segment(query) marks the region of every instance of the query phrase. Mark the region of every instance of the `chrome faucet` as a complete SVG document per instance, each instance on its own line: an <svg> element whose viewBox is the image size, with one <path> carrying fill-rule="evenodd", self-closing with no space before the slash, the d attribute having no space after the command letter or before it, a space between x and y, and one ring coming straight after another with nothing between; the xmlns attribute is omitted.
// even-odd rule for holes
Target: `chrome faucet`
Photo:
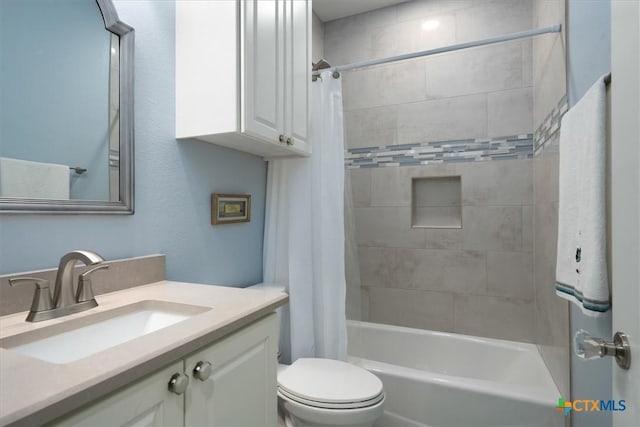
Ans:
<svg viewBox="0 0 640 427"><path fill-rule="evenodd" d="M51 319L86 310L97 306L98 304L94 297L90 279L90 275L95 271L108 268L101 256L94 252L83 250L77 250L65 254L60 261L56 278L53 299L50 292L47 280L25 277L10 279L10 285L13 286L30 281L36 285L36 290L31 309L26 320L34 322ZM77 286L74 290L73 279L74 266L78 260L88 266L97 266L80 275Z"/></svg>

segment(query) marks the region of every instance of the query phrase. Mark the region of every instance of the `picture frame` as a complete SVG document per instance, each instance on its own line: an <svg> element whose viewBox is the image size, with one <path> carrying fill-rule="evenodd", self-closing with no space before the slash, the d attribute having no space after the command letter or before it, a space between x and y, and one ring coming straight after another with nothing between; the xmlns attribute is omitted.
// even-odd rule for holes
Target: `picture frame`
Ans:
<svg viewBox="0 0 640 427"><path fill-rule="evenodd" d="M215 225L250 222L251 216L251 195L213 193L211 196L211 224Z"/></svg>

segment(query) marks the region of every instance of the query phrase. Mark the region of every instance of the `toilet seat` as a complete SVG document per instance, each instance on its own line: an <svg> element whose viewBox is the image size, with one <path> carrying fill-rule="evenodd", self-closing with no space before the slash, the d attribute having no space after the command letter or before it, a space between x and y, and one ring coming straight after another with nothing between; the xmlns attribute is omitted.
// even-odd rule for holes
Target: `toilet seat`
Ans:
<svg viewBox="0 0 640 427"><path fill-rule="evenodd" d="M325 409L339 409L343 410L354 409L360 409L376 405L384 399L384 393L382 393L373 399L361 402L350 402L334 403L310 400L295 395L286 391L281 388L278 388L278 395L283 398L308 406Z"/></svg>
<svg viewBox="0 0 640 427"><path fill-rule="evenodd" d="M345 362L327 359L304 358L299 359L290 366L279 373L278 378L278 393L283 398L291 400L303 405L326 409L349 410L359 409L374 406L385 400L382 383L376 376L364 369Z"/></svg>

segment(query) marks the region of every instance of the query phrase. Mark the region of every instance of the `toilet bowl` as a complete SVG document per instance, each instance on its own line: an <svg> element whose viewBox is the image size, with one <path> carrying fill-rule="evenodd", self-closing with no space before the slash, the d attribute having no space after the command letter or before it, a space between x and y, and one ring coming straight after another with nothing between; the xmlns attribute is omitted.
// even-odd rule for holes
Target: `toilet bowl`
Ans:
<svg viewBox="0 0 640 427"><path fill-rule="evenodd" d="M382 383L376 376L364 369L345 362L327 359L311 358L302 358L288 366L280 365L278 372L278 397L279 409L287 427L318 427L331 426L370 427L383 414L384 395Z"/></svg>
<svg viewBox="0 0 640 427"><path fill-rule="evenodd" d="M290 365L278 365L278 410L281 423L286 427L326 427L330 426L353 427L371 427L377 419L382 416L385 397L381 380L367 370L345 362L330 359L310 358L300 358ZM260 283L249 287L254 290L269 289L284 291L284 286L271 283ZM282 314L280 307L276 311L279 318Z"/></svg>

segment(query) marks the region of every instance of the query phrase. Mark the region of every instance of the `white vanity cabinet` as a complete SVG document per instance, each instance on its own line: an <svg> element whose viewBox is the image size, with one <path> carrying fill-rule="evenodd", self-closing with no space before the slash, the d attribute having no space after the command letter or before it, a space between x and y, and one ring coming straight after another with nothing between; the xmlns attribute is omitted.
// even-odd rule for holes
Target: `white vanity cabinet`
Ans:
<svg viewBox="0 0 640 427"><path fill-rule="evenodd" d="M223 426L228 427L277 426L277 325L274 318L266 322L255 323L246 329L192 355L185 359L186 372L190 373L191 382L186 392L186 403L185 422L186 426ZM205 378L200 379L194 371L198 364L210 364L210 372L206 372Z"/></svg>
<svg viewBox="0 0 640 427"><path fill-rule="evenodd" d="M93 404L55 421L52 426L78 427L121 426L151 427L170 426L271 427L277 426L277 328L276 315L273 313L147 377L121 389ZM175 374L187 376L189 380L185 390L180 395L169 391L168 383ZM193 369L200 363L208 363L207 369L195 374Z"/></svg>
<svg viewBox="0 0 640 427"><path fill-rule="evenodd" d="M209 1L186 0L176 2L176 138L193 138L266 157L304 156L310 154L309 129L310 110L309 95L311 76L311 0L223 0Z"/></svg>
<svg viewBox="0 0 640 427"><path fill-rule="evenodd" d="M182 426L184 414L184 398L169 392L167 385L169 379L175 372L182 372L183 364L180 360L148 377L124 388L89 406L57 420L48 426L55 427L67 427L132 426L139 427Z"/></svg>

